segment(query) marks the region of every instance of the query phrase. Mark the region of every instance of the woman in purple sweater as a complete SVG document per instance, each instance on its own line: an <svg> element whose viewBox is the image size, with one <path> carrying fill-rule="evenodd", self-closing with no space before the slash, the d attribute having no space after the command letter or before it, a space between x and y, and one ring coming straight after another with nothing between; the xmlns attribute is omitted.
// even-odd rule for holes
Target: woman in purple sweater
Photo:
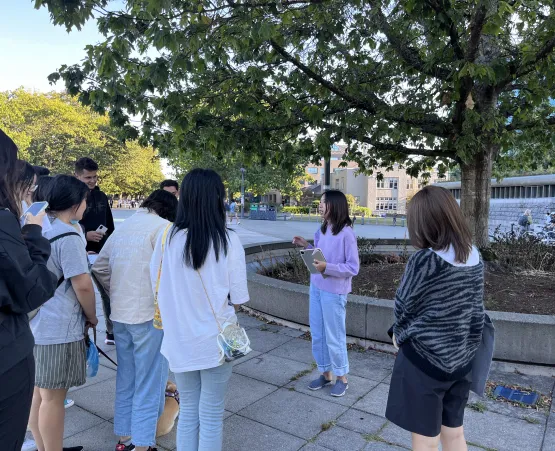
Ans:
<svg viewBox="0 0 555 451"><path fill-rule="evenodd" d="M310 296L310 312L309 317L312 339L312 352L319 369L323 374L308 385L311 390L317 390L332 384L332 372L338 378L331 389L330 395L338 397L343 396L348 388L347 377L349 369L346 341L346 328L345 324L347 296L351 291L351 278L357 275L359 270L359 259L357 242L349 215L347 198L341 191L328 191L321 197L320 212L323 218L322 227L315 233L314 247L322 250L327 262L314 261L314 265L321 274L311 275ZM296 236L293 240L294 244L308 248L314 248L304 238Z"/></svg>

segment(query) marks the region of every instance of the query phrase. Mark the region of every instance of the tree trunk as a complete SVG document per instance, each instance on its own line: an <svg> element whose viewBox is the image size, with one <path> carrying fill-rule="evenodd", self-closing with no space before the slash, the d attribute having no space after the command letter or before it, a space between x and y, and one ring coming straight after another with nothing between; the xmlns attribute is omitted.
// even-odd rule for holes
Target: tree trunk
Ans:
<svg viewBox="0 0 555 451"><path fill-rule="evenodd" d="M493 157L496 153L495 145L490 145L466 163L461 164L461 208L465 217L468 221L474 240L475 245L480 248L484 248L489 246L489 211L491 191L491 181Z"/></svg>

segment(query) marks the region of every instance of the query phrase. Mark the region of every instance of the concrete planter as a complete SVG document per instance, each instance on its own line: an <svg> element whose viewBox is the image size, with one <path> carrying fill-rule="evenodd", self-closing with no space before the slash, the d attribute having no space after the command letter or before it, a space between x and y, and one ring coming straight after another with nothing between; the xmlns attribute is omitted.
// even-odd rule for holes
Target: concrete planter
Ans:
<svg viewBox="0 0 555 451"><path fill-rule="evenodd" d="M495 359L527 363L555 365L555 316L522 314L503 312L488 312L496 328L496 340ZM251 270L248 275L248 286L251 300L248 305L252 309L277 318L307 326L309 325L308 287L263 276ZM386 343L392 343L386 332L394 321L394 301L353 295L349 295L347 306L347 334L352 337ZM291 251L291 245L287 243L271 243L271 249L263 245L246 249L247 261L253 262L258 258L266 259L270 252L273 257L283 256ZM384 244L384 249L389 248L391 243ZM379 244L375 251L380 252Z"/></svg>

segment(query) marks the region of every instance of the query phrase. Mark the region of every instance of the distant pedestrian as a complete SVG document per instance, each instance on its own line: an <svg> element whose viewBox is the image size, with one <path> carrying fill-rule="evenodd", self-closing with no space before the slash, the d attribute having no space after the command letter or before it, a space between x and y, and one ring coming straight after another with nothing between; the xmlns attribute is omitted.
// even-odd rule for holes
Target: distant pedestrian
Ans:
<svg viewBox="0 0 555 451"><path fill-rule="evenodd" d="M396 226L397 224L397 214L396 212L393 216L393 226Z"/></svg>
<svg viewBox="0 0 555 451"><path fill-rule="evenodd" d="M233 222L233 218L234 216L236 220L236 224L240 224L240 223L238 215L237 208L238 205L236 200L232 198L232 201L229 207L230 208L229 213L230 226Z"/></svg>
<svg viewBox="0 0 555 451"><path fill-rule="evenodd" d="M521 228L522 231L525 232L529 231L531 225L533 221L532 218L531 211L532 210L528 209L520 216L518 223Z"/></svg>

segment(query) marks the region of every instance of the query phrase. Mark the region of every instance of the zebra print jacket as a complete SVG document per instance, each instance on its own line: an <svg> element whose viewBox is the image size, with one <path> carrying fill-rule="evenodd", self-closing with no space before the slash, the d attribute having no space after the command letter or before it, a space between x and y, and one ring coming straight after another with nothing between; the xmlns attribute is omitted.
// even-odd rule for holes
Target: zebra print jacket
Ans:
<svg viewBox="0 0 555 451"><path fill-rule="evenodd" d="M415 365L428 375L438 380L455 380L465 376L471 369L473 358L480 344L484 321L484 266L482 260L478 265L465 267L451 265L431 250L423 249L414 254L408 261L403 278L396 294L395 307L395 322L393 330L397 342L405 356Z"/></svg>

